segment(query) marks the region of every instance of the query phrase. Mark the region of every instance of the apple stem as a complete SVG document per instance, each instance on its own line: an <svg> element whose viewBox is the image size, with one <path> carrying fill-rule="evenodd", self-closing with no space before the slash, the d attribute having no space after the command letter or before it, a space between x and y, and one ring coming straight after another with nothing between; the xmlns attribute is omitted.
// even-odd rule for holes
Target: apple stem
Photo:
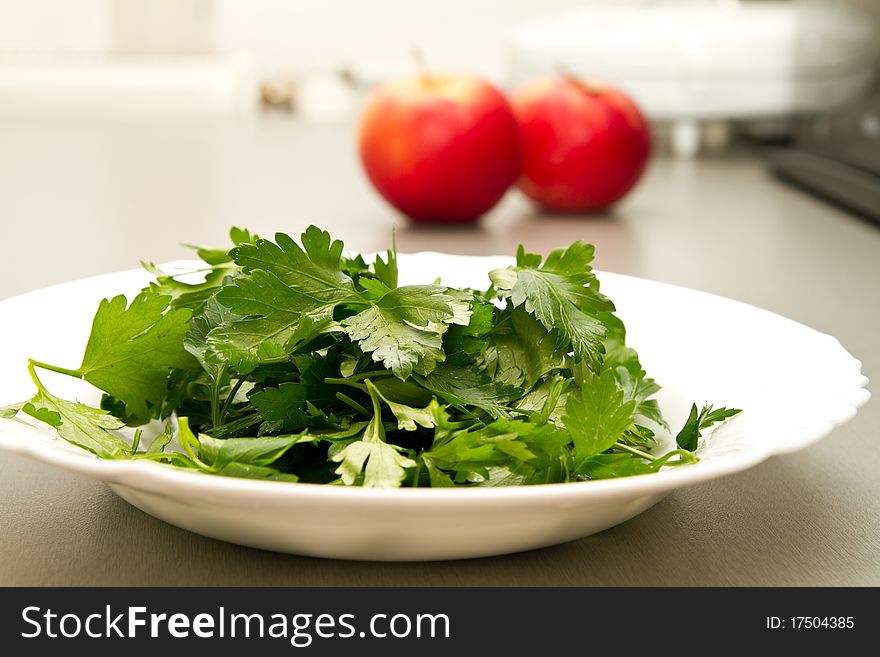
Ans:
<svg viewBox="0 0 880 657"><path fill-rule="evenodd" d="M422 50L419 46L415 45L411 49L411 53L422 80L429 86L433 85L433 77L430 70L427 65L425 56Z"/></svg>
<svg viewBox="0 0 880 657"><path fill-rule="evenodd" d="M602 90L599 86L586 81L577 75L565 64L561 62L556 64L557 73L564 79L589 95L596 96L600 95Z"/></svg>

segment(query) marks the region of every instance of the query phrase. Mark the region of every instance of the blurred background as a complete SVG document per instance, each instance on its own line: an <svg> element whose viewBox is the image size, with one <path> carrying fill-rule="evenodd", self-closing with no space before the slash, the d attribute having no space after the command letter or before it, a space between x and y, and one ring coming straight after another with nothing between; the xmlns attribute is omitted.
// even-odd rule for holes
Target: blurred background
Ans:
<svg viewBox="0 0 880 657"><path fill-rule="evenodd" d="M874 73L880 60L880 3L875 0L450 0L429 2L329 0L1 0L0 5L0 218L6 243L42 242L36 253L8 253L0 297L79 275L125 268L140 258L161 261L186 255L177 242L223 243L228 226L245 224L263 232L296 231L312 221L335 228L356 248L381 248L393 223L401 224L403 249L441 248L461 252L509 252L518 241L535 240L541 249L563 240L547 229L560 219L530 224L536 211L513 192L473 230L453 230L413 229L375 194L360 171L355 150L356 122L365 97L380 80L416 71L409 52L417 44L434 70L472 71L507 89L563 66L577 74L606 80L633 96L652 123L656 158L642 185L615 208L616 225L599 218L563 232L622 242L635 221L663 225L651 216L670 212L714 185L752 171L743 159L758 157L762 168L870 219L880 213L880 105ZM639 270L633 244L608 265ZM691 185L676 198L673 184Z"/></svg>

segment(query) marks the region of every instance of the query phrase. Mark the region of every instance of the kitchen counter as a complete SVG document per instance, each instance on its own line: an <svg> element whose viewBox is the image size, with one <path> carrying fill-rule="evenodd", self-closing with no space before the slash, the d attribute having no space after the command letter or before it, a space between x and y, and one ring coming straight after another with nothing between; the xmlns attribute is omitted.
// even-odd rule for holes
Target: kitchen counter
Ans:
<svg viewBox="0 0 880 657"><path fill-rule="evenodd" d="M539 253L580 238L597 244L597 268L706 290L774 311L833 335L863 363L867 377L880 377L880 228L807 196L771 178L756 157L744 153L692 162L656 159L637 190L609 215L590 218L541 216L513 192L476 228L422 228L407 225L376 197L358 169L352 126L305 125L281 114L258 118L197 121L0 119L0 222L3 246L0 262L0 298L66 280L188 256L181 243L223 245L229 225L245 225L264 235L279 230L295 233L314 221L359 251L385 248L395 221L400 251L434 250L468 254L512 254L519 243ZM509 556L440 563L360 563L276 554L212 540L163 523L126 504L102 483L17 456L0 452L0 585L768 585L880 585L880 450L877 445L880 407L876 400L822 442L799 453L774 458L748 471L674 492L655 507L618 527L568 544Z"/></svg>

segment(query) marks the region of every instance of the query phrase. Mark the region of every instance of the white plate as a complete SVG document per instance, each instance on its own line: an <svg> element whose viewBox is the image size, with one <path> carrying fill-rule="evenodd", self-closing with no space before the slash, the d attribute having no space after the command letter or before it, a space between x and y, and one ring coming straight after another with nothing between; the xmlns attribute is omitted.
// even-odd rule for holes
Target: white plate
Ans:
<svg viewBox="0 0 880 657"><path fill-rule="evenodd" d="M629 330L628 342L638 350L646 370L664 386L659 400L672 426L679 426L693 401L743 408L744 412L711 435L700 448L701 462L648 475L601 481L504 488L379 490L238 479L199 474L145 461L103 461L64 442L44 425L31 427L0 419L0 447L104 481L121 497L153 516L198 533L236 543L279 551L338 558L380 560L425 560L475 557L525 550L567 541L606 529L639 514L677 488L744 470L771 456L801 449L829 434L833 428L851 419L869 397L859 363L832 337L772 313L706 293L611 273L598 273L605 291L614 301ZM79 365L95 308L101 298L122 292L132 295L149 280L143 271L129 271L60 285L0 302L0 405L20 401L34 393L25 369L28 356L70 368ZM508 258L482 258L425 253L400 257L403 282L428 282L439 274L447 284L486 287L488 270L509 264ZM94 405L100 394L80 382L48 372L42 375L49 389Z"/></svg>

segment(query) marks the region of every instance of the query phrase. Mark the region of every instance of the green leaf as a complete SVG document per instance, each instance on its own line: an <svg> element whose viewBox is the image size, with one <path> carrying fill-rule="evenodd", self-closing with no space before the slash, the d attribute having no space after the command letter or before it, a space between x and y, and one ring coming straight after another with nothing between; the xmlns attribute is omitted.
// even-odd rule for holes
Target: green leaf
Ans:
<svg viewBox="0 0 880 657"><path fill-rule="evenodd" d="M263 417L269 420L284 420L291 419L304 409L307 398L307 386L301 383L282 383L278 388L266 388L252 392L249 396L251 403L262 413Z"/></svg>
<svg viewBox="0 0 880 657"><path fill-rule="evenodd" d="M674 450L649 462L633 454L611 453L597 454L578 464L577 473L579 478L588 479L604 479L655 473L665 466L677 466L698 462L698 458L690 452L682 450Z"/></svg>
<svg viewBox="0 0 880 657"><path fill-rule="evenodd" d="M633 424L626 430L619 440L619 442L632 446L639 447L648 447L656 443L655 434L651 429L641 425Z"/></svg>
<svg viewBox="0 0 880 657"><path fill-rule="evenodd" d="M373 416L360 440L352 442L337 450L331 450L330 457L332 461L340 464L336 470L345 485L354 485L362 478L363 487L382 488L395 488L400 486L406 475L406 469L415 467L416 462L403 454L403 448L385 442L385 432L381 417L381 408L378 394L371 384L367 383L373 405Z"/></svg>
<svg viewBox="0 0 880 657"><path fill-rule="evenodd" d="M212 380L219 376L225 367L226 361L225 357L208 344L208 335L211 330L229 323L243 319L219 303L214 297L206 302L202 314L191 321L189 330L184 340L184 348L194 357Z"/></svg>
<svg viewBox="0 0 880 657"><path fill-rule="evenodd" d="M350 258L345 256L341 257L341 270L355 281L359 279L361 275L367 274L370 272L370 268L364 259L362 254L357 254Z"/></svg>
<svg viewBox="0 0 880 657"><path fill-rule="evenodd" d="M577 460L581 461L611 448L624 432L633 422L633 415L635 408L635 400L624 401L624 392L618 386L613 373L607 371L595 377L591 383L585 384L581 389L580 399L571 395L567 401L563 418L564 425L570 432Z"/></svg>
<svg viewBox="0 0 880 657"><path fill-rule="evenodd" d="M522 396L523 392L520 388L492 381L489 377L472 367L465 368L444 365L437 367L428 377L418 378L419 382L445 402L459 406L473 406L483 410L495 417L508 417L510 403Z"/></svg>
<svg viewBox="0 0 880 657"><path fill-rule="evenodd" d="M256 437L217 439L205 434L198 435L200 459L217 471L221 471L231 464L258 466L268 466L275 462L282 456L294 445L314 440L307 433L266 437Z"/></svg>
<svg viewBox="0 0 880 657"><path fill-rule="evenodd" d="M168 389L168 375L173 368L187 368L194 364L191 357L184 348L183 341L189 328L191 313L188 309L173 309L166 312L171 298L141 292L126 309L126 298L122 295L101 302L93 321L92 329L78 373L86 380L124 403L130 416L146 420L159 409Z"/></svg>
<svg viewBox="0 0 880 657"><path fill-rule="evenodd" d="M14 418L24 405L29 402L25 401L0 407L0 418L5 419L10 419Z"/></svg>
<svg viewBox="0 0 880 657"><path fill-rule="evenodd" d="M309 387L303 383L281 383L276 389L271 387L255 390L249 395L249 400L260 413L265 421L259 430L260 434L296 431L308 427L328 427L333 421L309 401Z"/></svg>
<svg viewBox="0 0 880 657"><path fill-rule="evenodd" d="M284 233L277 233L275 237L276 243L263 239L258 239L252 244L242 244L233 249L231 254L235 262L247 272L262 270L273 273L284 285L294 287L299 297L308 300L314 307L325 308L333 306L356 296L353 280L342 271L341 257L344 246L341 241L331 241L330 234L314 226L310 226L301 236L302 247Z"/></svg>
<svg viewBox="0 0 880 657"><path fill-rule="evenodd" d="M495 445L484 440L485 435L477 431L460 431L452 439L438 446L432 448L425 453L437 467L446 470L461 472L466 477L473 473L483 471L489 466L502 464L508 461L509 457L503 452L496 449ZM502 439L511 440L516 438L515 434L502 435Z"/></svg>
<svg viewBox="0 0 880 657"><path fill-rule="evenodd" d="M487 337L494 328L496 307L490 303L475 297L471 300L470 308L471 314L467 325L452 324L444 335L443 348L446 355L446 362L451 365L462 366L471 364L483 351L487 343Z"/></svg>
<svg viewBox="0 0 880 657"><path fill-rule="evenodd" d="M166 425L165 430L154 438L145 453L148 454L160 454L164 452L165 447L169 445L173 437L170 427Z"/></svg>
<svg viewBox="0 0 880 657"><path fill-rule="evenodd" d="M358 280L364 294L362 301L367 301L371 303L378 301L387 294L391 292L391 288L378 279L362 277Z"/></svg>
<svg viewBox="0 0 880 657"><path fill-rule="evenodd" d="M689 415L682 428L676 436L676 442L679 447L691 451L695 451L698 446L698 442L700 435L700 414L695 403L693 403Z"/></svg>
<svg viewBox="0 0 880 657"><path fill-rule="evenodd" d="M377 255L374 262L373 267L376 277L390 289L395 289L398 285L398 274L396 245L394 249L389 249L386 253L386 260L382 259L381 255Z"/></svg>
<svg viewBox="0 0 880 657"><path fill-rule="evenodd" d="M223 264L232 262L232 257L228 249L210 249L187 245L197 251L197 255L208 264L215 265ZM244 228L232 227L229 234L232 244L236 246L246 243L252 243L259 239L257 235Z"/></svg>
<svg viewBox="0 0 880 657"><path fill-rule="evenodd" d="M296 290L284 284L275 274L257 269L248 276L237 279L234 284L226 286L218 293L217 300L232 312L249 318L226 323L211 330L207 336L207 343L226 358L232 367L243 374L252 371L258 364L284 359L300 346L307 343L330 328L332 323L330 306L314 306Z"/></svg>
<svg viewBox="0 0 880 657"><path fill-rule="evenodd" d="M358 343L364 352L371 353L374 361L380 362L401 379L406 379L411 373L428 374L445 358L442 348L442 337L449 323L466 323L469 313L467 303L459 297L447 293L449 289L441 286L405 286L390 291L372 306L342 321L342 325L350 338Z"/></svg>
<svg viewBox="0 0 880 657"><path fill-rule="evenodd" d="M417 425L425 428L433 428L435 424L433 409L430 405L423 408L413 408L413 407L385 400L398 422L398 428L407 431L416 431Z"/></svg>
<svg viewBox="0 0 880 657"><path fill-rule="evenodd" d="M537 415L536 421L540 423L551 422L558 425L562 425L562 416L564 412L564 408L570 394L569 387L575 380L559 375L555 375L539 383L520 399L515 402L516 409Z"/></svg>
<svg viewBox="0 0 880 657"><path fill-rule="evenodd" d="M430 486L433 487L454 487L455 484L448 474L439 469L429 457L423 455L421 459L425 466L428 473Z"/></svg>
<svg viewBox="0 0 880 657"><path fill-rule="evenodd" d="M175 309L186 308L197 314L201 312L206 302L215 295L228 277L237 271L237 267L220 265L209 267L207 273L197 271L168 274L152 263L141 263L145 269L156 276L156 280L142 291L159 296L167 296L171 298L170 306ZM202 282L187 283L178 279L201 273L205 274Z"/></svg>
<svg viewBox="0 0 880 657"><path fill-rule="evenodd" d="M124 440L108 432L121 428L124 424L107 412L75 402L71 402L57 397L48 392L34 375L38 388L37 394L21 408L21 411L55 428L61 438L102 458L110 459L123 458L129 455L130 447Z"/></svg>
<svg viewBox="0 0 880 657"><path fill-rule="evenodd" d="M490 338L490 344L485 357L485 372L496 381L526 389L531 389L537 381L552 370L564 367L566 362L565 354L557 348L558 339L555 331L549 333L540 322L522 308L518 307L506 310L502 313Z"/></svg>
<svg viewBox="0 0 880 657"><path fill-rule="evenodd" d="M578 465L577 473L586 479L604 479L652 473L654 469L650 463L630 454L610 453L601 453L589 457Z"/></svg>
<svg viewBox="0 0 880 657"><path fill-rule="evenodd" d="M431 401L433 397L431 393L412 379L413 378L403 381L395 377L384 376L380 378L372 379L373 384L385 399L392 399L399 403L413 407L422 408L428 405Z"/></svg>
<svg viewBox="0 0 880 657"><path fill-rule="evenodd" d="M435 415L438 405L436 400L432 399L430 403L424 408L415 408L411 406L389 400L378 388L377 386L373 385L376 390L376 394L386 403L394 415L398 422L398 429L408 431L416 431L418 426L425 428L434 428L436 425Z"/></svg>
<svg viewBox="0 0 880 657"><path fill-rule="evenodd" d="M249 229L232 226L229 235L232 243L237 246L246 243L254 243L259 237L256 233L252 233Z"/></svg>
<svg viewBox="0 0 880 657"><path fill-rule="evenodd" d="M342 324L349 337L358 343L365 352L372 354L374 360L381 363L401 379L405 379L414 371L427 373L434 369L438 361L443 359L442 344L442 331L413 326L400 321L394 310L373 306L356 315L343 320Z"/></svg>
<svg viewBox="0 0 880 657"><path fill-rule="evenodd" d="M295 474L283 472L274 468L237 462L231 462L216 472L217 475L241 478L293 482L299 481L299 478Z"/></svg>
<svg viewBox="0 0 880 657"><path fill-rule="evenodd" d="M507 469L506 478L514 477L521 483L533 482L540 483L563 480L565 469L560 462L568 456L566 446L570 440L568 433L551 425L540 425L520 420L508 420L500 419L480 428L456 432L452 438L432 447L423 456L438 468L455 472L457 480L489 479L481 483L492 485L497 478L491 469L501 467Z"/></svg>
<svg viewBox="0 0 880 657"><path fill-rule="evenodd" d="M657 401L649 398L660 390L660 386L652 379L648 378L640 362L636 351L626 346L625 341L626 332L623 322L611 313L600 313L598 316L606 327L605 354L602 368L613 370L620 386L623 388L626 400L634 399L637 403L635 415L652 421L668 431L669 426L663 417Z"/></svg>
<svg viewBox="0 0 880 657"><path fill-rule="evenodd" d="M336 470L345 485L354 485L363 472L363 486L369 488L394 488L399 487L406 474L406 469L415 466L415 461L403 455L402 448L380 441L362 440L351 443L333 455L332 460L341 464Z"/></svg>
<svg viewBox="0 0 880 657"><path fill-rule="evenodd" d="M722 423L728 419L740 413L742 409L730 409L722 407L714 410L712 404L705 404L698 414L696 404L693 404L689 416L684 425L676 437L676 443L682 449L693 452L697 449L699 440L704 430L717 423Z"/></svg>
<svg viewBox="0 0 880 657"><path fill-rule="evenodd" d="M578 241L567 248L554 250L539 268L540 256L526 253L521 246L517 256L517 266L490 272L490 277L501 297L508 299L515 307L524 306L525 310L536 317L548 331L558 329L564 347L569 345L578 360L585 359L595 370L601 366L604 347L605 325L596 317L599 312L614 310L613 304L597 290L598 286L589 264L592 260L594 247Z"/></svg>

